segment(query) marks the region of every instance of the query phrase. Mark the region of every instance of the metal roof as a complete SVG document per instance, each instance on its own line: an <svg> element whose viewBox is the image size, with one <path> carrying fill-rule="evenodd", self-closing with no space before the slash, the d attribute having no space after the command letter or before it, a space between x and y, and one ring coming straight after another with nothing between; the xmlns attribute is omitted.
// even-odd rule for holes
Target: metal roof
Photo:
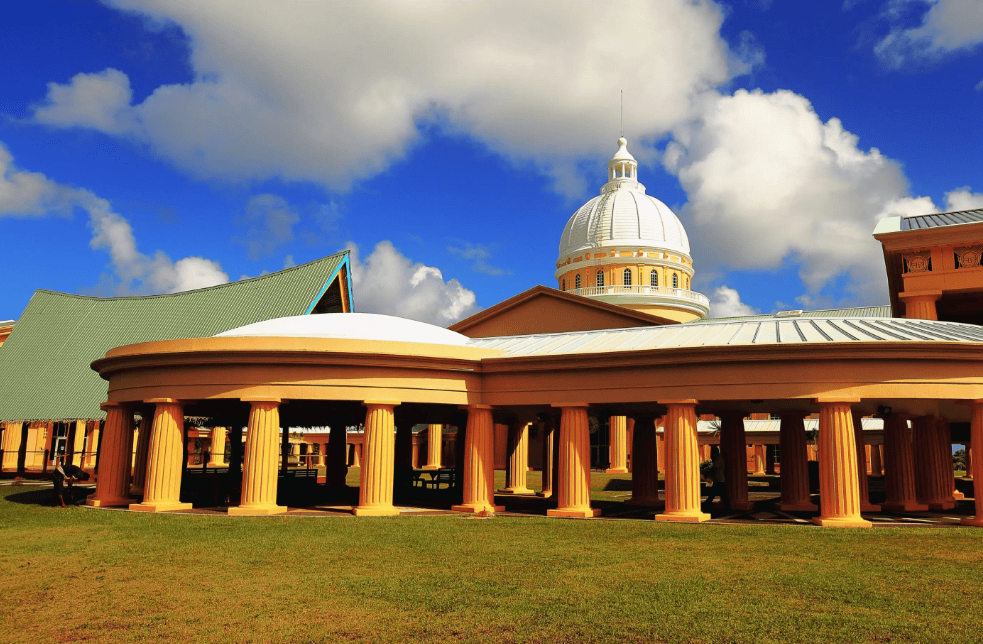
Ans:
<svg viewBox="0 0 983 644"><path fill-rule="evenodd" d="M583 354L695 347L795 344L849 344L891 342L950 342L983 343L983 327L967 324L910 319L886 319L837 317L817 318L803 319L773 319L742 321L705 321L693 324L504 337L476 338L469 341L468 346L498 350L507 356Z"/></svg>
<svg viewBox="0 0 983 644"><path fill-rule="evenodd" d="M724 318L711 318L704 320L693 320L684 324L696 324L705 322L732 321L754 321L774 319L813 318L841 318L845 317L856 318L892 318L892 309L890 305L876 305L872 306L812 311L782 311L774 313Z"/></svg>
<svg viewBox="0 0 983 644"><path fill-rule="evenodd" d="M233 328L268 319L309 313L348 261L347 251L264 276L203 289L170 294L133 297L99 298L37 290L0 351L0 420L102 418L99 404L106 400L107 384L90 366L91 362L102 357L110 348L139 342L211 336ZM338 280L340 287L347 291L349 287L347 277Z"/></svg>
<svg viewBox="0 0 983 644"><path fill-rule="evenodd" d="M901 230L913 230L983 222L983 209L968 210L906 217L901 217Z"/></svg>

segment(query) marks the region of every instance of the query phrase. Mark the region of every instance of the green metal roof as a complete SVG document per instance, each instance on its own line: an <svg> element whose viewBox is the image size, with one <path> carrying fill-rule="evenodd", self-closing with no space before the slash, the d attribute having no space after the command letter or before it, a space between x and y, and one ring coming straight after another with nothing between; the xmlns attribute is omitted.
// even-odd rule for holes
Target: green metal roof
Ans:
<svg viewBox="0 0 983 644"><path fill-rule="evenodd" d="M892 310L890 305L877 305L873 306L813 311L804 311L798 310L756 315L725 318L707 318L707 321L761 321L774 319L847 317L852 318L892 318ZM704 320L692 320L685 324L694 324L704 322Z"/></svg>
<svg viewBox="0 0 983 644"><path fill-rule="evenodd" d="M337 291L344 291L352 302L347 251L272 274L213 287L171 294L134 297L98 298L37 290L7 340L0 348L0 421L104 418L99 405L106 400L107 384L89 365L114 347L140 342L210 336L247 324L280 317L308 314L321 302L318 312L322 312L326 301L340 302ZM330 288L337 278L337 288Z"/></svg>

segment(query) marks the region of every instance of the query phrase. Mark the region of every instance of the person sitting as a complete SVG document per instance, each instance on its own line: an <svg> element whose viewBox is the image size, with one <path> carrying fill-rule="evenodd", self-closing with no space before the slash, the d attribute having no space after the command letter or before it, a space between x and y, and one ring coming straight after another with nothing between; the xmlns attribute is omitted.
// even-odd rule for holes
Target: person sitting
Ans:
<svg viewBox="0 0 983 644"><path fill-rule="evenodd" d="M74 504L72 485L75 481L79 480L86 481L91 477L79 467L73 464L63 465L63 459L59 458L57 464L56 468L52 476L56 496L61 508L67 507L64 497L66 492L70 503Z"/></svg>

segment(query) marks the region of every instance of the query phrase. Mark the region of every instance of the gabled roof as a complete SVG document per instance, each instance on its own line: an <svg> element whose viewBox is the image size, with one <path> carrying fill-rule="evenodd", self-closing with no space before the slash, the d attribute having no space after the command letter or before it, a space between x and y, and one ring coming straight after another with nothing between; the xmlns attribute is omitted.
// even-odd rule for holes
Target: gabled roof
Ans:
<svg viewBox="0 0 983 644"><path fill-rule="evenodd" d="M37 290L0 351L0 421L101 418L100 404L106 400L107 385L89 365L114 347L140 342L210 336L244 325L268 319L302 314L352 311L348 253L344 252L271 274L213 287L171 294L133 297L99 298Z"/></svg>
<svg viewBox="0 0 983 644"><path fill-rule="evenodd" d="M875 305L871 306L811 311L797 310L747 316L741 316L722 318L708 318L704 320L693 320L684 324L695 324L703 322L734 321L756 321L778 319L813 318L892 318L892 310L890 305Z"/></svg>
<svg viewBox="0 0 983 644"><path fill-rule="evenodd" d="M543 286L536 286L450 326L449 329L472 338L566 332L665 325L678 322Z"/></svg>

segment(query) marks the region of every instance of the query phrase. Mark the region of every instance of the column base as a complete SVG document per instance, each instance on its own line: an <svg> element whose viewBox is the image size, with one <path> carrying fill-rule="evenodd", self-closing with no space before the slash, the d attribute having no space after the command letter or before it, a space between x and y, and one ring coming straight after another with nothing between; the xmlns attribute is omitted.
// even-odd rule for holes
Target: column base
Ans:
<svg viewBox="0 0 983 644"><path fill-rule="evenodd" d="M786 502L788 503L779 502L776 506L777 509L787 512L818 512L819 508L815 503L809 502Z"/></svg>
<svg viewBox="0 0 983 644"><path fill-rule="evenodd" d="M563 509L557 508L556 509L547 509L547 516L550 517L573 518L593 518L601 515L601 511L598 509L588 508L584 509L572 508Z"/></svg>
<svg viewBox="0 0 983 644"><path fill-rule="evenodd" d="M872 528L872 523L857 517L829 517L825 518L821 517L811 519L813 523L820 526L829 527L860 528Z"/></svg>
<svg viewBox="0 0 983 644"><path fill-rule="evenodd" d="M211 461L206 464L206 467L213 468L223 468L228 466L228 464L224 462L215 462Z"/></svg>
<svg viewBox="0 0 983 644"><path fill-rule="evenodd" d="M144 488L136 486L131 486L129 490L129 494L138 498L142 498L144 494Z"/></svg>
<svg viewBox="0 0 983 644"><path fill-rule="evenodd" d="M928 511L929 508L927 504L919 503L915 501L906 501L902 502L886 502L881 505L881 511L898 512L919 512Z"/></svg>
<svg viewBox="0 0 983 644"><path fill-rule="evenodd" d="M93 507L122 507L129 506L132 500L126 496L126 498L120 497L121 498L109 499L103 499L91 498L86 500L85 505Z"/></svg>
<svg viewBox="0 0 983 644"><path fill-rule="evenodd" d="M688 513L666 513L655 515L654 520L662 522L703 522L711 519L711 515L703 512L690 512Z"/></svg>
<svg viewBox="0 0 983 644"><path fill-rule="evenodd" d="M506 510L504 506L490 505L452 505L451 510L455 512L477 514L484 512L492 514Z"/></svg>
<svg viewBox="0 0 983 644"><path fill-rule="evenodd" d="M741 512L751 511L755 509L755 503L747 501L746 502L730 503L730 509L736 511L743 511Z"/></svg>
<svg viewBox="0 0 983 644"><path fill-rule="evenodd" d="M882 508L881 509L881 505L873 504L869 502L861 501L860 506L861 512L880 512Z"/></svg>
<svg viewBox="0 0 983 644"><path fill-rule="evenodd" d="M612 474L621 474L630 472L626 467L620 467L618 468L609 468L605 470L605 473Z"/></svg>
<svg viewBox="0 0 983 644"><path fill-rule="evenodd" d="M961 525L978 527L983 527L983 516L972 517L963 518L959 521Z"/></svg>
<svg viewBox="0 0 983 644"><path fill-rule="evenodd" d="M525 487L519 488L508 488L496 491L495 493L496 495L519 496L531 496L536 495L534 491L530 489Z"/></svg>
<svg viewBox="0 0 983 644"><path fill-rule="evenodd" d="M649 507L663 506L664 502L658 498L637 498L632 497L623 502L625 505Z"/></svg>
<svg viewBox="0 0 983 644"><path fill-rule="evenodd" d="M364 507L358 506L351 509L354 516L398 516L401 512L396 508L391 506L387 507Z"/></svg>
<svg viewBox="0 0 983 644"><path fill-rule="evenodd" d="M535 497L536 496L540 498L551 498L553 495L552 491L542 491L535 493Z"/></svg>
<svg viewBox="0 0 983 644"><path fill-rule="evenodd" d="M946 501L928 502L928 509L934 511L944 511L954 509L956 506L956 502L953 500L944 500Z"/></svg>
<svg viewBox="0 0 983 644"><path fill-rule="evenodd" d="M963 500L965 499L965 495L961 492L957 490L955 490L952 494L953 499L958 501L959 500Z"/></svg>
<svg viewBox="0 0 983 644"><path fill-rule="evenodd" d="M232 516L261 516L281 514L288 512L288 508L284 506L270 505L262 506L233 506L228 509L228 514Z"/></svg>
<svg viewBox="0 0 983 644"><path fill-rule="evenodd" d="M129 504L129 510L139 512L164 512L191 509L192 503L170 502L151 502L149 503Z"/></svg>
<svg viewBox="0 0 983 644"><path fill-rule="evenodd" d="M434 470L441 469L441 466L435 465L429 465L429 464L421 467L422 470Z"/></svg>

